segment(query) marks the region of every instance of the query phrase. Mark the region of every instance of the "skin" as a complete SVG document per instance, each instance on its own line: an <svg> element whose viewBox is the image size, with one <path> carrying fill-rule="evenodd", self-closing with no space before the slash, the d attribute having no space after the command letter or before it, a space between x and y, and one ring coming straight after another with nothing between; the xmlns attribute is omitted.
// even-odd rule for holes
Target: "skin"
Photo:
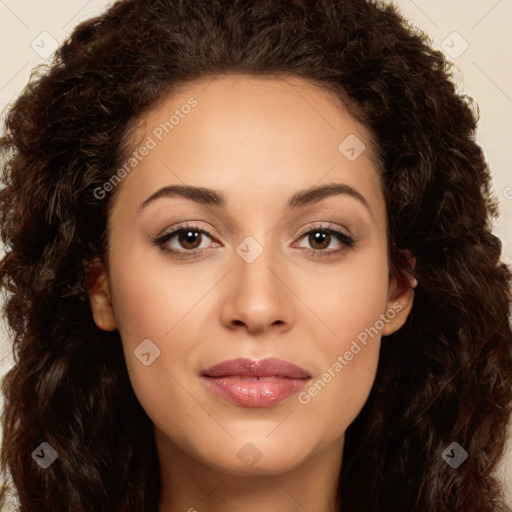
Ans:
<svg viewBox="0 0 512 512"><path fill-rule="evenodd" d="M109 220L109 256L89 292L95 323L104 330L119 329L131 382L138 399L153 422L162 478L162 491L159 512L195 510L221 511L334 511L345 431L364 405L374 381L382 336L401 328L412 306L413 290L389 277L386 209L379 174L371 155L369 134L341 106L333 94L299 78L266 78L241 75L192 82L169 96L139 122L134 149L191 96L199 102L118 185ZM306 369L312 378L306 390L333 366L365 329L371 327L395 304L395 315L346 365L307 403L300 403L297 394L269 408L248 408L230 403L209 390L200 376L201 370L228 359L278 357ZM198 258L175 259L152 240L167 230L191 222L213 235L198 234L194 247L206 248ZM140 208L144 201L162 187L181 184L208 187L226 194L227 207L200 205L185 197L161 197ZM348 194L335 195L287 212L284 204L296 191L330 183L345 184L360 192L369 205ZM357 245L347 248L333 236L322 242L304 233L320 224L353 236ZM338 150L339 143L353 133L366 145L366 150L353 162ZM133 353L144 339L150 339L160 350L160 355L147 367ZM250 264L235 250L250 235L264 251ZM259 461L249 466L237 454L243 447ZM176 235L166 246L186 252L188 247ZM333 258L311 256L303 248L317 253L341 249Z"/></svg>

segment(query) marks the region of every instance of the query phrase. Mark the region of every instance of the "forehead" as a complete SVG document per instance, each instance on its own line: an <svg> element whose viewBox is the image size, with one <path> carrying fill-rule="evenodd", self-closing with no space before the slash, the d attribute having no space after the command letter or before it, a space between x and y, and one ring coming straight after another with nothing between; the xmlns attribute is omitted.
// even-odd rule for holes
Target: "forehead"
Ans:
<svg viewBox="0 0 512 512"><path fill-rule="evenodd" d="M132 152L151 139L152 148L122 183L122 188L128 187L142 200L158 187L175 183L226 189L231 193L249 193L252 198L260 194L278 196L283 193L290 197L297 190L311 187L323 181L343 183L364 190L370 203L382 202L379 173L371 148L371 137L367 130L344 109L340 101L333 93L306 80L294 77L258 77L242 75L229 75L195 81L181 86L164 98L139 120L131 148Z"/></svg>
<svg viewBox="0 0 512 512"><path fill-rule="evenodd" d="M179 141L180 131L184 136L194 132L197 138L203 136L204 143L217 137L225 143L229 140L238 142L249 133L271 140L278 129L281 144L291 139L295 141L305 138L310 140L310 145L330 134L328 142L341 142L340 136L354 134L365 141L365 156L373 161L375 167L379 167L375 142L370 131L347 112L340 95L312 81L296 76L257 76L245 74L230 74L204 78L179 85L157 103L154 107L135 123L135 130L130 131L136 138L153 132L159 142L172 144L172 140ZM195 106L190 109L190 102Z"/></svg>

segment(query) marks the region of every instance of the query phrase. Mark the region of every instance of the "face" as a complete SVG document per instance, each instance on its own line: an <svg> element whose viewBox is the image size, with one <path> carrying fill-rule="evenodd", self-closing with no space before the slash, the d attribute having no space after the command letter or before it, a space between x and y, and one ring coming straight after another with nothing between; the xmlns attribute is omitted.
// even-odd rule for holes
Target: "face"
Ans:
<svg viewBox="0 0 512 512"><path fill-rule="evenodd" d="M285 471L302 465L323 453L342 453L344 432L363 407L375 378L382 335L390 334L402 325L411 307L411 293L389 278L386 210L379 174L371 155L368 132L346 113L332 94L300 79L256 78L241 75L194 82L172 94L142 119L127 165L117 188L109 220L109 259L90 292L94 318L99 328L120 332L131 383L140 402L154 424L157 446L170 455L177 454L209 467L242 474Z"/></svg>

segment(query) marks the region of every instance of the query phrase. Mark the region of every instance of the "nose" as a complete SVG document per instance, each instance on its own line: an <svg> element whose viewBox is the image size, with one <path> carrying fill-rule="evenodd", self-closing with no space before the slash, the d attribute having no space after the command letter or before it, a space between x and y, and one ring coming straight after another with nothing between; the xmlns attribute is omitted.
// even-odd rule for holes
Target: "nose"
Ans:
<svg viewBox="0 0 512 512"><path fill-rule="evenodd" d="M291 278L286 271L285 265L279 262L274 250L264 247L262 253L253 261L240 257L237 253L234 257L234 267L227 277L228 282L223 296L222 315L222 323L230 329L244 329L253 334L261 334L270 329L277 329L281 332L290 329L294 319L293 295L290 290L291 284Z"/></svg>

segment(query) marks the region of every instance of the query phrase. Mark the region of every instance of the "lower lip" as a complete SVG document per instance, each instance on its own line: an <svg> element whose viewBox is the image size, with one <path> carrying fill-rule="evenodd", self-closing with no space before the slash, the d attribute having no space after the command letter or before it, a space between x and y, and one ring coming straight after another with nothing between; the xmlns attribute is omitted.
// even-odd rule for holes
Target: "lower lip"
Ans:
<svg viewBox="0 0 512 512"><path fill-rule="evenodd" d="M282 378L277 377L254 380L243 380L238 377L205 377L205 381L212 391L231 402L244 407L267 407L272 406L299 392L304 386L309 379L304 379Z"/></svg>

